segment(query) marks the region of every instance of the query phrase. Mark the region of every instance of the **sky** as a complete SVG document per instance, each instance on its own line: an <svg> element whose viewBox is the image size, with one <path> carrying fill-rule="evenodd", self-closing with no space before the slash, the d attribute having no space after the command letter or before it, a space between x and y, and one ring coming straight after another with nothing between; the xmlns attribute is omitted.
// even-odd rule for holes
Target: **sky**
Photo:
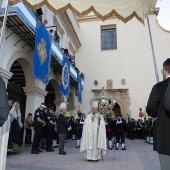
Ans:
<svg viewBox="0 0 170 170"><path fill-rule="evenodd" d="M170 31L170 0L158 0L157 5L156 3L156 7L159 7L160 8L158 16L157 15L158 22L161 26L162 27L165 29Z"/></svg>

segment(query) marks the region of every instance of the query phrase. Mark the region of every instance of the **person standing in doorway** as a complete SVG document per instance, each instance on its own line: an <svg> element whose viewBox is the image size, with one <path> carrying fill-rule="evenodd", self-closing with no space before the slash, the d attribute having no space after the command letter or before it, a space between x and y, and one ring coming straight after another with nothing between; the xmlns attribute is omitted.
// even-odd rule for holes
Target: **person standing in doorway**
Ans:
<svg viewBox="0 0 170 170"><path fill-rule="evenodd" d="M170 139L170 117L168 113L165 109L164 102L164 98L170 79L170 58L168 58L163 64L163 68L161 71L163 75L163 81L160 82L154 85L151 91L148 101L147 105L146 110L149 116L155 118L157 117L155 125L155 130L154 137L154 150L156 150L158 152L160 161L161 170L169 170L170 168L170 147L169 143Z"/></svg>

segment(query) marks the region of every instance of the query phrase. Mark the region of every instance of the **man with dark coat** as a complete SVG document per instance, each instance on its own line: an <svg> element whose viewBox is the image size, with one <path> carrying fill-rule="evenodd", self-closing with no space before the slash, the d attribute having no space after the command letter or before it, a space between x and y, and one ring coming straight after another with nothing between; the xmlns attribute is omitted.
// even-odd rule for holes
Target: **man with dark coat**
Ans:
<svg viewBox="0 0 170 170"><path fill-rule="evenodd" d="M34 137L33 141L31 154L39 154L39 152L43 152L39 149L39 143L41 139L43 127L46 126L46 123L44 119L44 113L43 113L46 108L46 105L43 103L41 103L40 107L35 111L34 116L34 124L33 122L34 130L35 130Z"/></svg>
<svg viewBox="0 0 170 170"><path fill-rule="evenodd" d="M117 151L119 146L120 140L121 138L122 150L126 150L125 147L125 135L126 125L126 121L122 118L122 114L120 113L119 113L116 120L114 122L114 126L116 129L116 149Z"/></svg>
<svg viewBox="0 0 170 170"><path fill-rule="evenodd" d="M160 82L153 86L152 90L149 97L146 110L149 116L154 117L154 118L157 117L155 125L155 135L154 148L159 154L160 163L161 167L161 170L169 170L170 168L170 143L169 145L170 139L170 116L168 116L168 112L166 112L164 104L164 96L167 89L168 83L170 79L170 58L169 58L163 63L163 67L162 72L164 81Z"/></svg>
<svg viewBox="0 0 170 170"><path fill-rule="evenodd" d="M112 141L112 140L114 128L114 123L112 119L110 118L110 114L107 114L105 120L106 131L106 135L109 145L109 149L112 150L112 144L113 146Z"/></svg>
<svg viewBox="0 0 170 170"><path fill-rule="evenodd" d="M82 137L82 134L83 126L85 118L85 114L80 112L77 113L79 118L77 120L76 118L77 128L77 143L76 148L79 148L80 146L80 141Z"/></svg>
<svg viewBox="0 0 170 170"><path fill-rule="evenodd" d="M57 126L57 125L54 121L54 109L55 108L51 107L49 108L49 112L47 116L47 123L46 127L47 126L46 130L47 134L46 139L46 151L49 152L55 151L56 150L52 149L51 145L52 143L52 139L54 131L55 126Z"/></svg>
<svg viewBox="0 0 170 170"><path fill-rule="evenodd" d="M65 114L67 111L67 107L65 102L62 102L60 105L60 115L58 117L57 128L59 136L59 154L64 155L66 155L66 152L64 150L64 146L68 130L69 126L70 126L66 119Z"/></svg>

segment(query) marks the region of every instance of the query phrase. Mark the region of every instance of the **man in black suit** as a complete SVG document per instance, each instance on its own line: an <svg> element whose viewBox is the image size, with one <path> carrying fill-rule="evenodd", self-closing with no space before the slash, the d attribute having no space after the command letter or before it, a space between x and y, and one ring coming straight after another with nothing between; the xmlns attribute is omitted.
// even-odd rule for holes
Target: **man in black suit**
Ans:
<svg viewBox="0 0 170 170"><path fill-rule="evenodd" d="M67 108L66 103L62 102L60 105L60 113L58 117L57 128L57 129L59 136L59 154L66 155L66 152L64 150L64 146L68 130L69 125L70 126L66 119L65 114L67 112Z"/></svg>
<svg viewBox="0 0 170 170"><path fill-rule="evenodd" d="M164 106L164 96L167 89L168 83L170 79L170 58L169 58L163 63L163 67L162 72L164 81L160 82L153 86L148 102L146 110L147 110L148 115L155 118L156 117L157 117L155 125L154 151L155 149L159 154L160 163L161 167L161 170L169 170L170 168L170 143L169 145L170 139L170 118L167 113Z"/></svg>

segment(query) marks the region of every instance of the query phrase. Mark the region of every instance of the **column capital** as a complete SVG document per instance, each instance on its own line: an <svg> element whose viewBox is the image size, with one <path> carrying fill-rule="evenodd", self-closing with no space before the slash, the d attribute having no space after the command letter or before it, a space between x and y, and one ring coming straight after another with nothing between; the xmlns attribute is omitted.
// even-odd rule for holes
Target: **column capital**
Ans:
<svg viewBox="0 0 170 170"><path fill-rule="evenodd" d="M57 106L59 106L61 104L62 100L62 97L61 99L57 98L59 99L54 100L54 104Z"/></svg>
<svg viewBox="0 0 170 170"><path fill-rule="evenodd" d="M11 79L11 78L13 74L14 73L4 70L6 69L0 68L0 76L2 77L6 84L7 84L9 79Z"/></svg>
<svg viewBox="0 0 170 170"><path fill-rule="evenodd" d="M68 105L68 109L75 109L75 106L73 105Z"/></svg>
<svg viewBox="0 0 170 170"><path fill-rule="evenodd" d="M28 95L35 95L41 97L45 97L46 96L48 92L37 87L23 87L23 89L27 96Z"/></svg>

